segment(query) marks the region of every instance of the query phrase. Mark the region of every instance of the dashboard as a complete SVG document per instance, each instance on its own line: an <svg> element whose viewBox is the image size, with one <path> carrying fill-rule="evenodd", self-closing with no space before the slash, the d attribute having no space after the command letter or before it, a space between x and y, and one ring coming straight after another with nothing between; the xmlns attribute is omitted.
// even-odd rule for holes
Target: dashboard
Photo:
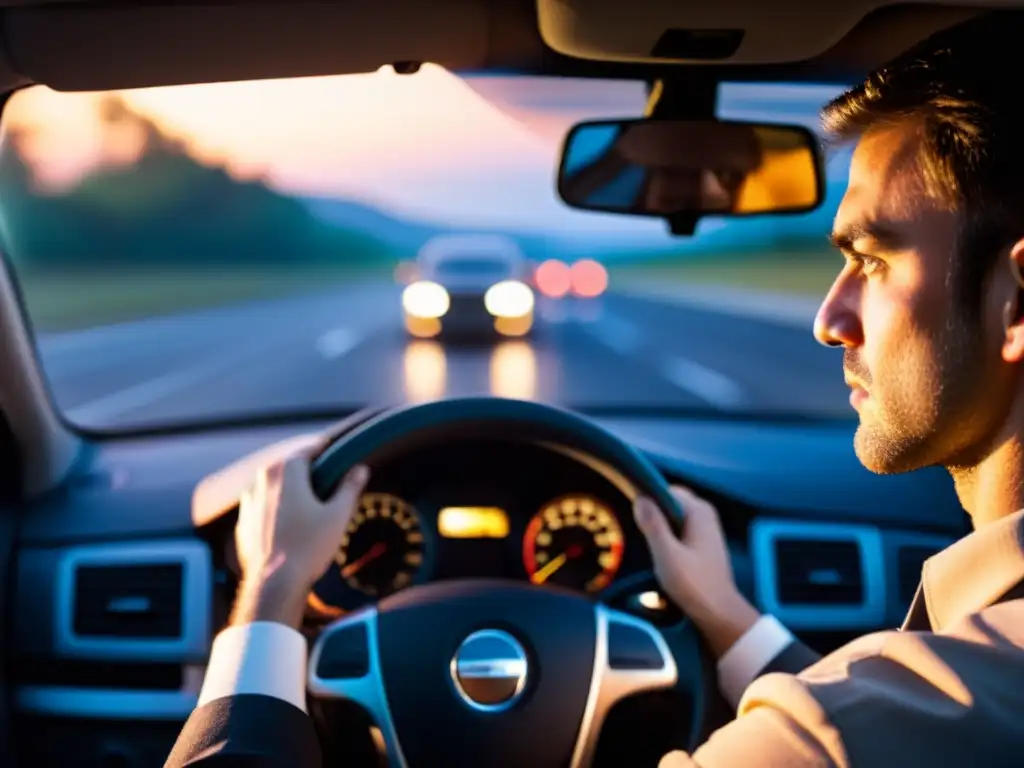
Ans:
<svg viewBox="0 0 1024 768"><path fill-rule="evenodd" d="M475 440L445 445L443 449L406 455L376 470L343 538L333 564L315 586L309 602L314 613L329 615L350 611L411 586L436 581L469 578L497 578L557 586L598 596L619 581L650 567L641 534L633 521L630 503L621 490L596 471L555 450L531 444Z"/></svg>
<svg viewBox="0 0 1024 768"><path fill-rule="evenodd" d="M229 516L196 524L194 492L207 475L273 443L330 428L330 423L306 423L97 441L72 484L29 509L20 519L9 662L19 755L27 765L161 765L198 696L212 639L227 620L238 579L231 552L233 522ZM917 584L922 560L966 533L969 524L946 474L936 469L883 478L864 471L851 449L855 423L610 417L594 419L644 453L670 482L685 484L718 507L740 590L823 653L855 636L899 624ZM647 550L623 491L600 473L556 451L497 440L442 444L378 467L333 563L311 593L308 620L312 631L332 617L424 582L493 576L573 589L621 609L649 610L653 584Z"/></svg>

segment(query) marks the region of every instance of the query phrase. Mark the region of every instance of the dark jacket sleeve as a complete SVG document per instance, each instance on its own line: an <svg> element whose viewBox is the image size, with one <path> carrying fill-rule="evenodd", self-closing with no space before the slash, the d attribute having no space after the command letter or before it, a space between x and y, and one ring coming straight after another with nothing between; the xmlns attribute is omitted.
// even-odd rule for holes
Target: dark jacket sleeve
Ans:
<svg viewBox="0 0 1024 768"><path fill-rule="evenodd" d="M798 640L794 640L768 662L762 670L759 676L775 672L781 672L795 675L820 660L822 656Z"/></svg>
<svg viewBox="0 0 1024 768"><path fill-rule="evenodd" d="M774 672L781 672L795 675L819 661L822 656L798 640L795 639L764 666L759 676ZM921 587L919 587L901 630L909 631L914 630L931 631L931 626L928 618Z"/></svg>
<svg viewBox="0 0 1024 768"><path fill-rule="evenodd" d="M193 711L183 728L163 768L207 767L270 768L321 768L322 759L319 742L312 721L309 716L293 705L276 698L260 695L246 694L214 700Z"/></svg>

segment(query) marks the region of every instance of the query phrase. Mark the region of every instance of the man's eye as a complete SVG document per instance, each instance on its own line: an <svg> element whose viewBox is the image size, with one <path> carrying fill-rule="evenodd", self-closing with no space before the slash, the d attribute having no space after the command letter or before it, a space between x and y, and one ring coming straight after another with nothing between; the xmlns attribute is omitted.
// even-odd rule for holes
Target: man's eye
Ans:
<svg viewBox="0 0 1024 768"><path fill-rule="evenodd" d="M883 261L875 257L860 253L848 253L844 254L847 261L864 274L869 275L879 271L884 265Z"/></svg>
<svg viewBox="0 0 1024 768"><path fill-rule="evenodd" d="M860 258L862 271L866 274L871 274L880 270L884 267L884 263L879 259L869 256L861 256Z"/></svg>

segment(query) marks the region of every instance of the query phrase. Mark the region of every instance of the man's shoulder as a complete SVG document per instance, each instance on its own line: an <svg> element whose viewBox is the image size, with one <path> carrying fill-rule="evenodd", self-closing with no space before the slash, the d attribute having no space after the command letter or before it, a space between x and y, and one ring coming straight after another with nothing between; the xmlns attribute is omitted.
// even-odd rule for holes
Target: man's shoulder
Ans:
<svg viewBox="0 0 1024 768"><path fill-rule="evenodd" d="M774 673L761 678L749 687L740 706L741 715L762 707L781 710L803 727L818 731L820 739L839 741L852 764L897 764L901 755L910 764L933 751L942 764L953 764L959 759L1000 764L1010 746L1024 743L1024 721L1009 714L1024 710L1024 599L1001 603L964 618L941 633L885 631L862 636L795 676Z"/></svg>

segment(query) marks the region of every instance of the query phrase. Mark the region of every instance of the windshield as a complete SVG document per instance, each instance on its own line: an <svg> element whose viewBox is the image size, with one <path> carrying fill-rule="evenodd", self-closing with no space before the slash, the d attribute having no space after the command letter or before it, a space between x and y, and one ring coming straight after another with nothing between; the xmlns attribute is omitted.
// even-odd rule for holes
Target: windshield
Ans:
<svg viewBox="0 0 1024 768"><path fill-rule="evenodd" d="M477 394L536 399L574 408L668 413L690 409L851 417L839 356L813 342L813 313L843 263L825 241L845 180L847 157L830 158L827 204L809 215L703 220L693 238L671 238L663 221L571 210L557 198L554 177L564 137L578 120L641 116L648 96L643 82L503 76L461 76L426 65L416 75L398 75L389 68L366 75L186 86L103 93L58 93L39 86L16 93L4 110L0 165L0 235L21 289L54 401L73 424L115 430L310 412L339 413L362 406ZM493 237L512 243L529 265L529 288L489 291L484 312L468 298L457 306L417 274L416 256L432 239L454 237ZM817 109L840 90L831 86L726 84L721 89L721 117L817 125ZM484 275L499 270L490 259L469 258L440 264L442 273ZM484 344L465 344L447 331L476 323L493 336Z"/></svg>
<svg viewBox="0 0 1024 768"><path fill-rule="evenodd" d="M434 275L440 278L475 278L499 280L510 275L512 271L508 262L491 259L480 259L462 258L439 261L433 268Z"/></svg>

